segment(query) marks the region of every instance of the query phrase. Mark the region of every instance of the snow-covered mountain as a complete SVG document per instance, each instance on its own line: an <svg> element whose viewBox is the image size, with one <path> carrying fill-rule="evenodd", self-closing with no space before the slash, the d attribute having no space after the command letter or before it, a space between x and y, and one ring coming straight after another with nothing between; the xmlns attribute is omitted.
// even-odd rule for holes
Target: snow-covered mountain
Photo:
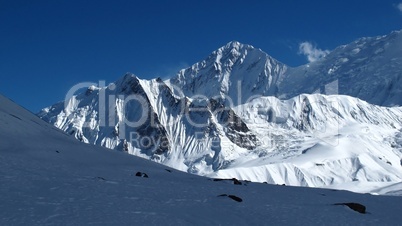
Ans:
<svg viewBox="0 0 402 226"><path fill-rule="evenodd" d="M185 173L125 153L114 151L80 142L41 120L26 110L0 95L0 194L0 225L7 225L140 225L154 224L159 225L263 225L267 224L306 225L324 224L329 225L379 225L398 225L402 220L400 209L401 197L377 196L326 189L316 189L263 184L226 180L214 180ZM381 190L387 192L400 190L400 183Z"/></svg>
<svg viewBox="0 0 402 226"><path fill-rule="evenodd" d="M364 38L359 39L349 44L338 47L324 58L314 62L294 68L288 66L274 59L260 49L233 41L215 51L204 60L180 71L169 82L183 92L185 96L204 95L208 97L229 97L235 105L246 102L249 98L257 95L278 97L282 99L288 99L304 93L339 94L353 96L373 104L387 106L402 105L402 55L402 31L394 31L388 35Z"/></svg>
<svg viewBox="0 0 402 226"><path fill-rule="evenodd" d="M402 68L399 62L402 55L396 48L402 44L402 32L394 32L387 36L361 39L348 45L337 48L324 59L298 68L291 68L277 61L259 49L233 41L214 52L206 59L180 72L173 78L164 82L160 79L143 80L129 73L114 83L104 87L91 87L67 100L44 109L37 115L83 142L119 150L164 164L183 171L213 177L223 177L281 184L320 187L334 187L365 192L402 182L402 107L383 107L368 103L363 100L382 105L399 105L401 100L397 98L400 88ZM350 95L323 95L317 93ZM309 95L300 93L316 93Z"/></svg>

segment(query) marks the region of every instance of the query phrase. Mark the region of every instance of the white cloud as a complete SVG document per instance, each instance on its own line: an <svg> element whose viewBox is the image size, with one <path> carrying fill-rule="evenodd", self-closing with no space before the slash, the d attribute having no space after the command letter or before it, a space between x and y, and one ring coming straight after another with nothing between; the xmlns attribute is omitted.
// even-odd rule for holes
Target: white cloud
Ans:
<svg viewBox="0 0 402 226"><path fill-rule="evenodd" d="M396 6L399 11L402 12L402 3L398 3L400 4L396 4L398 5Z"/></svg>
<svg viewBox="0 0 402 226"><path fill-rule="evenodd" d="M299 46L299 54L301 54L305 55L310 63L318 60L326 56L330 51L328 50L323 50L319 49L311 43L309 42L301 42Z"/></svg>

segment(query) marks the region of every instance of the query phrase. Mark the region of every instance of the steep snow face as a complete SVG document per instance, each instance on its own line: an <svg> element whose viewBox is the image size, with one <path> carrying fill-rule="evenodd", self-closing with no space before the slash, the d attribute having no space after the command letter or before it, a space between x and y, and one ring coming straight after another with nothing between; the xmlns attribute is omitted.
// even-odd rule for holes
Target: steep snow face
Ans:
<svg viewBox="0 0 402 226"><path fill-rule="evenodd" d="M244 182L240 186L223 181L217 181L181 172L128 154L86 144L77 141L0 95L0 194L0 225L62 225L66 224L77 225L146 225L150 224L163 225L169 224L176 225L262 225L266 224L307 225L323 224L328 225L342 225L353 224L376 225L380 222L385 225L398 225L402 220L400 209L401 197L376 196L324 189L317 189L270 185ZM370 214L361 214L353 211L345 206L333 204L354 202L364 205ZM137 172L145 173L148 178L135 176ZM240 198L240 202L231 199L228 195ZM386 187L388 191L399 186Z"/></svg>
<svg viewBox="0 0 402 226"><path fill-rule="evenodd" d="M246 45L233 41L215 51L206 59L187 68L180 71L174 78L170 79L169 84L179 88L185 96L203 95L209 97L229 99L236 105L246 102L251 97L257 95L276 95L278 81L287 70L287 66L274 59L261 50L250 45Z"/></svg>
<svg viewBox="0 0 402 226"><path fill-rule="evenodd" d="M402 31L395 31L388 35L368 38L363 38L349 44L337 48L321 60L289 70L284 79L279 86L279 94L286 99L302 93L312 93L317 92L325 94L342 94L360 98L373 104L387 106L402 105L402 64ZM337 90L325 90L325 86L335 82L338 84Z"/></svg>
<svg viewBox="0 0 402 226"><path fill-rule="evenodd" d="M64 103L59 103L43 110L39 113L40 117L84 142L124 151L174 167L181 170L204 175L222 168L227 162L236 158L242 153L255 148L258 142L253 134L235 113L217 100L197 99L175 96L167 85L159 79L149 81L138 79L135 75L127 74L121 79L107 87L93 88L72 97ZM230 122L236 119L236 125ZM230 151L227 146L231 146Z"/></svg>

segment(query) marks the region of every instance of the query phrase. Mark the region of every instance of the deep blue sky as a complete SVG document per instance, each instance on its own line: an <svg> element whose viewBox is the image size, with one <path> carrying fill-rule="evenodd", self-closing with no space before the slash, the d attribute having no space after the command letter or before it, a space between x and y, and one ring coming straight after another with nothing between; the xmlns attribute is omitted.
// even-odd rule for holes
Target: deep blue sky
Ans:
<svg viewBox="0 0 402 226"><path fill-rule="evenodd" d="M106 80L107 83L115 81L126 72L132 72L141 78L168 77L178 70L205 58L214 50L230 41L235 40L260 48L275 58L291 66L296 66L307 63L306 57L298 54L298 45L305 40L314 43L318 48L330 50L342 44L346 44L360 37L381 35L402 29L402 13L397 6L401 1L378 0L366 1L290 1L286 0L270 1L238 1L234 0L224 1L207 0L203 1L146 1L134 0L130 1L42 0L33 1L7 0L0 0L0 92L30 110L36 112L40 109L63 99L70 87L80 82Z"/></svg>

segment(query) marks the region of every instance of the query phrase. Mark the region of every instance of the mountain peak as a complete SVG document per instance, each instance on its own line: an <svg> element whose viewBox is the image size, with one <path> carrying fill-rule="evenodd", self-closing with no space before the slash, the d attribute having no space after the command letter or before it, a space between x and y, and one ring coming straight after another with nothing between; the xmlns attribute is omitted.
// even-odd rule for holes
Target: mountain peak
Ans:
<svg viewBox="0 0 402 226"><path fill-rule="evenodd" d="M229 42L225 45L213 52L212 54L216 53L232 52L237 52L241 54L247 54L247 51L245 50L252 50L256 49L256 48L251 45L247 44L244 44L234 40ZM258 49L261 52L265 54L262 50Z"/></svg>
<svg viewBox="0 0 402 226"><path fill-rule="evenodd" d="M201 94L210 97L215 96L228 97L233 100L237 100L240 87L245 92L242 92L244 100L238 100L239 104L251 96L259 94L270 95L275 94L276 90L275 83L287 69L287 66L276 60L261 50L250 45L241 43L237 41L232 41L214 51L204 60L194 64L190 67L179 72L176 77L171 79L170 84L183 88L183 93L188 96Z"/></svg>
<svg viewBox="0 0 402 226"><path fill-rule="evenodd" d="M240 42L234 40L229 42L224 46L221 48L230 49L238 49L244 46L248 46L252 47L252 46L245 44L240 43Z"/></svg>

